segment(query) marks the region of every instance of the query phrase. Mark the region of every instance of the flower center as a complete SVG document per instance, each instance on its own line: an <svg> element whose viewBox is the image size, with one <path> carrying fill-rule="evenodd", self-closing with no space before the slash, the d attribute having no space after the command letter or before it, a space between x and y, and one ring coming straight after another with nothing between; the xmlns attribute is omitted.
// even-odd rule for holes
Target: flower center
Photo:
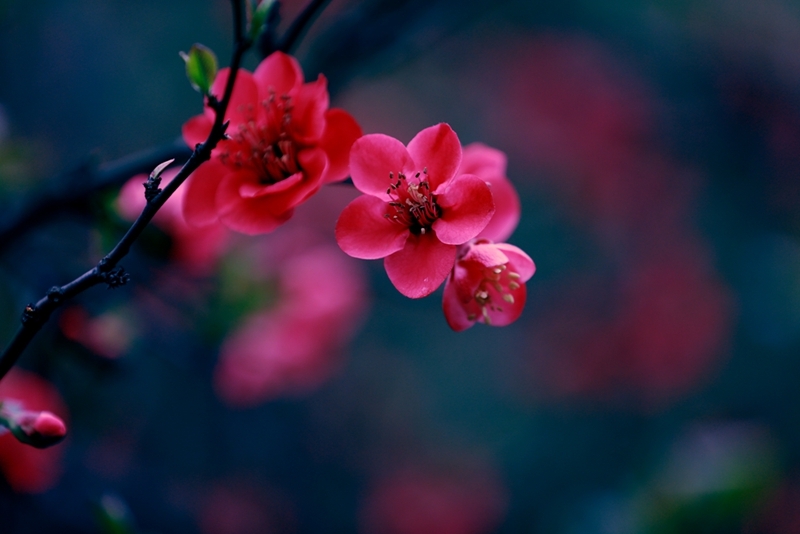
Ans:
<svg viewBox="0 0 800 534"><path fill-rule="evenodd" d="M288 127L291 122L292 103L289 94L278 97L272 91L269 98L261 102L265 118L257 116L254 106L248 105L245 110L249 118L229 134L230 142L221 156L222 163L237 169L244 168L251 169L258 174L260 183L265 185L277 183L301 171L297 158L297 148L288 131Z"/></svg>
<svg viewBox="0 0 800 534"><path fill-rule="evenodd" d="M398 173L396 182L393 171L389 173L391 185L386 191L391 200L388 204L390 210L383 216L394 222L407 226L413 234L424 234L430 231L433 222L441 216L441 209L438 205L434 196L431 192L429 184L426 180L420 180L421 173L427 177L427 167L420 173L416 173L413 181L408 180L402 172Z"/></svg>
<svg viewBox="0 0 800 534"><path fill-rule="evenodd" d="M474 300L479 305L483 319L487 325L491 325L489 310L503 312L502 303L496 302L495 297L509 304L513 304L515 300L513 293L521 287L519 281L520 277L518 273L509 270L507 263L497 266L484 268L484 276L474 294ZM469 314L468 319L472 321L477 319L477 314Z"/></svg>

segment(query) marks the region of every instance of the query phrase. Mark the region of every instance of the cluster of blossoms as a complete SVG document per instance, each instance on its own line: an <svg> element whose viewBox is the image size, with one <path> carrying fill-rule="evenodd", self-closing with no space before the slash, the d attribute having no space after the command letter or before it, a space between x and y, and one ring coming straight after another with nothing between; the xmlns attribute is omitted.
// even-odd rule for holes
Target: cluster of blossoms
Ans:
<svg viewBox="0 0 800 534"><path fill-rule="evenodd" d="M535 389L561 395L614 399L633 395L648 407L663 406L693 391L724 359L736 311L730 289L714 268L709 243L690 223L702 174L682 167L655 141L654 120L660 105L649 93L646 84L598 44L584 38L549 36L532 40L516 52L527 58L525 70L512 61L493 74L507 80L497 101L514 103L497 109L494 132L542 171L531 176L560 196L568 214L591 235L597 252L615 269L569 276L558 291L559 298L548 306L548 315L538 318L529 328L533 373L541 381Z"/></svg>
<svg viewBox="0 0 800 534"><path fill-rule="evenodd" d="M277 51L264 60L253 74L240 71L228 114L230 137L219 144L210 162L205 163L189 180L182 210L188 223L205 227L219 222L236 231L251 234L270 232L293 216L294 208L314 194L322 185L345 179L349 173L355 186L363 194L344 209L336 225L336 238L344 253L360 259L383 259L390 281L404 295L416 299L431 294L446 280L443 309L449 325L456 331L465 330L476 322L504 326L519 318L526 298L525 282L534 274L534 263L521 249L502 242L511 235L520 217L519 196L505 176L505 157L499 151L477 144L463 149L455 132L444 123L423 130L405 147L400 141L382 134L362 135L355 120L343 110L329 109L325 78L320 76L316 82L305 83L298 63L291 57ZM184 139L191 146L205 138L213 122L212 108L184 124ZM218 93L228 78L223 70L211 90Z"/></svg>
<svg viewBox="0 0 800 534"><path fill-rule="evenodd" d="M229 244L229 230L250 235L269 233L290 219L296 209L324 186L350 177L361 195L344 208L336 224L335 236L341 250L358 259L383 259L389 279L404 296L421 299L445 283L443 307L448 324L458 332L478 322L498 326L510 324L520 316L526 299L525 283L535 272L534 262L522 250L504 242L514 230L520 218L520 199L505 175L505 155L478 143L463 148L455 132L444 123L422 130L407 146L384 134L364 135L352 115L340 109L330 109L326 77L306 83L300 66L293 57L277 51L262 61L253 73L239 69L226 113L227 131L210 156L154 218L154 223L173 237L173 257L196 274L206 275ZM276 309L251 316L224 344L216 376L217 393L231 404L245 405L316 384L331 372L331 359L322 357L346 342L364 299L358 282L335 254L322 249L294 259L281 276L282 300ZM45 446L62 439L66 431L62 422L52 414L26 412L3 400L7 425L22 442ZM204 112L183 124L183 138L190 147L205 141L213 127L218 103L231 72L224 68L211 84ZM109 357L119 356L126 348L96 340L93 323L81 310L71 310L61 323L66 335ZM133 177L121 192L117 207L123 218L134 219L147 203L140 188L144 177ZM166 171L162 177L168 184L177 171Z"/></svg>
<svg viewBox="0 0 800 534"><path fill-rule="evenodd" d="M350 158L352 179L356 188L364 194L346 207L337 223L336 236L340 247L349 255L364 259L383 259L390 280L401 293L412 298L426 297L447 280L444 293L444 312L450 326L458 331L468 328L478 321L499 326L507 325L519 317L526 298L525 282L533 275L535 268L531 259L517 247L499 241L506 239L515 228L521 214L517 193L505 176L505 160L502 153L482 145L471 145L462 150L458 137L448 125L440 124L421 131L406 147L400 141L381 134L365 135L354 144Z"/></svg>

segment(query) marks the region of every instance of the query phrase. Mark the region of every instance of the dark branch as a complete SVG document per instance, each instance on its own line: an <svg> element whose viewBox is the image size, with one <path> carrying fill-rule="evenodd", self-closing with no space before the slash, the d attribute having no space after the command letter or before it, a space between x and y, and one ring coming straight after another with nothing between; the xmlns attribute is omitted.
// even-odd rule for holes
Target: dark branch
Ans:
<svg viewBox="0 0 800 534"><path fill-rule="evenodd" d="M225 136L227 125L223 118L230 100L243 55L252 43L243 35L242 0L232 0L235 45L230 66L230 73L223 96L218 105L214 123L206 141L197 145L189 158L172 181L144 207L143 211L114 248L94 267L66 285L53 287L40 301L27 305L22 315L22 324L0 358L0 379L6 375L20 357L22 353L52 314L63 302L98 284L107 283L111 288L128 280L123 271L117 269L117 265L128 252L133 244L160 208L185 180L204 162L210 159L212 151Z"/></svg>
<svg viewBox="0 0 800 534"><path fill-rule="evenodd" d="M288 53L291 52L295 45L313 20L319 13L329 0L312 0L294 21L277 47L278 50Z"/></svg>

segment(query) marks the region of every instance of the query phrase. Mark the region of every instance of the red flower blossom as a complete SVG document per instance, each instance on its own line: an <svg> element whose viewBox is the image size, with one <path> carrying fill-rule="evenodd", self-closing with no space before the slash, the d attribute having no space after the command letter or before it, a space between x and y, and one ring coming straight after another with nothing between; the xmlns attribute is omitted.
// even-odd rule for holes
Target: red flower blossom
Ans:
<svg viewBox="0 0 800 534"><path fill-rule="evenodd" d="M420 298L432 293L445 280L455 261L456 247L475 237L487 226L495 211L491 192L484 181L475 175L457 175L462 156L461 146L457 136L447 124L440 124L421 131L406 147L400 141L382 134L366 135L354 143L350 156L351 174L355 187L365 194L351 202L343 211L336 225L336 237L340 247L351 256L363 259L385 258L384 264L390 280L401 293L412 298Z"/></svg>
<svg viewBox="0 0 800 534"><path fill-rule="evenodd" d="M525 282L532 277L536 268L530 257L517 247L504 243L496 244L484 239L480 239L459 248L458 258L445 286L443 301L443 309L447 321L453 330L462 331L472 326L476 321L495 326L505 326L513 322L520 316L526 300L526 289Z"/></svg>
<svg viewBox="0 0 800 534"><path fill-rule="evenodd" d="M259 64L254 73L240 69L226 116L229 139L220 142L209 161L203 164L189 179L183 211L188 222L196 226L204 226L219 220L231 229L248 234L270 232L290 218L294 208L316 192L324 184L344 179L348 175L347 160L351 145L361 134L360 127L348 113L339 109L328 109L329 101L326 79L321 74L315 82L305 83L300 66L294 58L276 51ZM208 106L204 114L193 117L183 125L183 138L191 146L205 140L213 125L214 113ZM214 95L221 95L229 74L229 69L222 69L210 90Z"/></svg>
<svg viewBox="0 0 800 534"><path fill-rule="evenodd" d="M495 214L478 237L489 239L496 242L501 242L507 240L516 228L520 220L521 210L520 200L515 188L506 176L507 159L505 154L501 151L480 143L474 143L463 147L462 159L458 174L470 174L478 176L485 181L490 188L495 206Z"/></svg>
<svg viewBox="0 0 800 534"><path fill-rule="evenodd" d="M23 410L22 417L18 421L34 439L60 437L64 435L65 429L62 421L67 415L66 408L59 394L52 384L32 373L15 368L0 382L0 401L5 405ZM56 446L45 449L38 449L20 442L9 432L0 434L0 469L11 487L17 492L32 493L43 492L55 485L61 471L62 446ZM48 412L34 413L42 410Z"/></svg>

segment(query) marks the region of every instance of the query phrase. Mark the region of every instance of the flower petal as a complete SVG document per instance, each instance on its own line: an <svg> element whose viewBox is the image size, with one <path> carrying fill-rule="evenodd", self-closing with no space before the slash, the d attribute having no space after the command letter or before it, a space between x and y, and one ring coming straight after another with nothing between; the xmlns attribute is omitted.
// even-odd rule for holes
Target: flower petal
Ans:
<svg viewBox="0 0 800 534"><path fill-rule="evenodd" d="M291 120L289 124L290 134L294 140L302 145L316 144L323 135L325 128L325 113L329 106L329 97L327 89L327 79L321 74L316 81L302 85L296 92L292 101Z"/></svg>
<svg viewBox="0 0 800 534"><path fill-rule="evenodd" d="M264 186L260 184L258 174L247 169L228 173L220 184L216 196L216 209L222 222L234 230L251 235L272 231L291 217L294 207L305 200L319 189L321 176L325 168L326 162L325 153L321 149L304 150L297 156L303 171L276 184Z"/></svg>
<svg viewBox="0 0 800 534"><path fill-rule="evenodd" d="M322 184L322 177L327 166L327 158L323 150L319 148L303 150L298 153L298 161L302 171L303 180L295 187L284 192L276 192L275 198L275 202L282 202L287 206L292 208L305 201L319 190Z"/></svg>
<svg viewBox="0 0 800 534"><path fill-rule="evenodd" d="M212 128L213 123L213 119L202 113L191 118L182 125L182 133L184 141L190 148L194 149L197 144L204 142L207 138Z"/></svg>
<svg viewBox="0 0 800 534"><path fill-rule="evenodd" d="M494 214L494 205L491 192L485 182L476 176L468 175L462 175L445 185L445 189L437 197L437 202L442 210L442 216L434 222L432 227L441 242L455 245L462 244L478 235L486 226Z"/></svg>
<svg viewBox="0 0 800 534"><path fill-rule="evenodd" d="M400 293L410 298L419 298L427 296L438 288L443 282L454 265L456 250L455 246L442 243L433 235L429 233L419 235L411 234L402 250L387 256L384 261L385 269L390 280Z"/></svg>
<svg viewBox="0 0 800 534"><path fill-rule="evenodd" d="M519 197L512 183L502 175L496 175L492 177L481 176L490 188L495 206L495 214L478 237L490 239L496 242L504 241L512 235L520 220L521 208Z"/></svg>
<svg viewBox="0 0 800 534"><path fill-rule="evenodd" d="M271 54L260 63L253 74L254 80L258 87L260 100L267 100L272 93L279 96L292 93L303 84L304 78L302 70L296 59L282 52L277 51Z"/></svg>
<svg viewBox="0 0 800 534"><path fill-rule="evenodd" d="M521 284L518 288L512 291L513 302L504 301L501 295L494 288L490 287L488 291L493 301L500 304L487 308L489 319L488 323L479 313L478 320L487 324L494 326L506 326L517 320L521 314L525 305L527 294L527 290L525 285Z"/></svg>
<svg viewBox="0 0 800 534"><path fill-rule="evenodd" d="M438 187L446 183L454 177L461 161L461 144L455 132L445 122L425 129L415 136L408 145L408 152L415 163L418 171L427 168L428 182L432 191L437 192Z"/></svg>
<svg viewBox="0 0 800 534"><path fill-rule="evenodd" d="M268 233L273 231L290 219L293 214L293 210L286 211L277 216L260 211L254 205L247 205L246 209L234 210L229 211L220 215L220 219L228 228L246 235L258 235Z"/></svg>
<svg viewBox="0 0 800 534"><path fill-rule="evenodd" d="M475 320L468 320L468 314L459 296L456 286L453 282L452 274L447 280L445 285L442 304L445 317L448 324L454 331L458 332L463 331L473 326Z"/></svg>
<svg viewBox="0 0 800 534"><path fill-rule="evenodd" d="M480 143L472 143L462 148L462 159L458 174L473 174L485 179L494 176L506 176L507 158L504 152Z"/></svg>
<svg viewBox="0 0 800 534"><path fill-rule="evenodd" d="M387 211L387 203L370 195L362 195L351 202L342 212L337 222L335 232L337 241L341 249L350 256L362 259L376 259L385 257L402 249L405 245L410 233L407 227L393 222L383 216Z"/></svg>
<svg viewBox="0 0 800 534"><path fill-rule="evenodd" d="M509 265L512 270L520 275L520 284L527 281L534 275L536 268L534 262L527 254L516 246L505 243L499 243L494 245L498 249L504 253L509 259Z"/></svg>
<svg viewBox="0 0 800 534"><path fill-rule="evenodd" d="M297 186L303 179L303 173L299 172L274 184L268 184L264 185L259 182L250 182L242 183L239 187L239 195L243 198L252 198L275 194L285 191Z"/></svg>
<svg viewBox="0 0 800 534"><path fill-rule="evenodd" d="M252 75L248 70L240 69L237 73L233 92L225 114L225 119L230 121L229 131L233 131L235 127L256 117L258 98L258 90ZM211 93L221 100L225 87L230 71L229 67L220 70L211 88Z"/></svg>
<svg viewBox="0 0 800 534"><path fill-rule="evenodd" d="M322 180L323 184L339 181L347 177L349 173L349 161L350 151L354 142L362 136L362 130L353 117L344 110L335 108L327 111L325 115L326 124L324 133L319 145L326 153L328 160L328 166Z"/></svg>
<svg viewBox="0 0 800 534"><path fill-rule="evenodd" d="M247 191L247 186L258 185L258 175L250 170L245 169L237 171L229 172L224 178L217 191L216 198L216 209L222 222L228 227L236 231L249 235L263 234L272 231L290 218L292 214L292 209L278 210L272 210L269 201L270 197L263 194L257 197L249 196L242 196L241 190Z"/></svg>
<svg viewBox="0 0 800 534"><path fill-rule="evenodd" d="M463 256L459 258L459 261L472 262L477 262L483 267L487 268L502 265L509 262L509 258L497 244L491 243L478 243L472 245Z"/></svg>
<svg viewBox="0 0 800 534"><path fill-rule="evenodd" d="M184 218L188 224L197 227L210 225L218 220L215 199L217 190L221 181L231 171L215 158L202 164L188 179L185 185L186 189L182 208Z"/></svg>
<svg viewBox="0 0 800 534"><path fill-rule="evenodd" d="M350 172L355 187L362 192L383 199L388 198L386 192L392 182L389 175L391 171L396 181L399 171L409 175L414 172L414 162L403 144L395 138L381 134L370 134L362 137L353 144L350 154Z"/></svg>

